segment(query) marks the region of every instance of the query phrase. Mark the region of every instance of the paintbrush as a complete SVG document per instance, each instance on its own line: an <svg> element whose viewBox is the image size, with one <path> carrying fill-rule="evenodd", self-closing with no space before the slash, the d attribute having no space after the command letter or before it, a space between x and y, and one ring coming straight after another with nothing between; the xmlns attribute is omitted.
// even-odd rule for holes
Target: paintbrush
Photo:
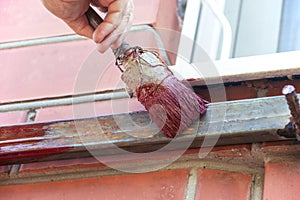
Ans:
<svg viewBox="0 0 300 200"><path fill-rule="evenodd" d="M125 82L127 91L136 96L139 102L143 104L145 108L149 113L152 120L166 136L172 138L184 131L187 128L197 119L206 112L208 102L197 95L189 88L179 81L168 68L157 52L145 50L140 47L132 47L124 41L117 49L112 49L116 57L116 64L122 73L121 79ZM103 21L99 15L90 7L86 13L88 19L91 26L95 29Z"/></svg>

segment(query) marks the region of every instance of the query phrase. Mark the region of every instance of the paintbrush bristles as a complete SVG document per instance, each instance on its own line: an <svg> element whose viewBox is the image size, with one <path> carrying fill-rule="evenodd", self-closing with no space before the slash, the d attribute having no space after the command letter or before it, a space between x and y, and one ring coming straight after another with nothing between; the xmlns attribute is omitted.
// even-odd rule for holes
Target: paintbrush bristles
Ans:
<svg viewBox="0 0 300 200"><path fill-rule="evenodd" d="M138 88L137 89L137 96L139 101L144 105L146 109L149 113L153 121L162 131L167 137L173 138L178 134L182 132L187 128L197 119L206 112L208 102L202 99L198 96L190 89L177 80L174 76L167 76L160 85L152 84L148 85L144 85Z"/></svg>
<svg viewBox="0 0 300 200"><path fill-rule="evenodd" d="M191 89L187 87L178 80L166 66L155 52L146 51L138 47L129 50L125 54L118 58L124 69L121 79L125 82L129 92L133 92L149 113L153 121L162 131L167 137L174 137L186 129L197 119L206 112L208 102L202 99L194 93Z"/></svg>

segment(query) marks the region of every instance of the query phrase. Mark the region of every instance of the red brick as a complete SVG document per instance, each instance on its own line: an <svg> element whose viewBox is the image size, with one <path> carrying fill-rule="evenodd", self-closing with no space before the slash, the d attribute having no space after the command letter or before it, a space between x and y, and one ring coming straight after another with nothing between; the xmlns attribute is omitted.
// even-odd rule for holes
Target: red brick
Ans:
<svg viewBox="0 0 300 200"><path fill-rule="evenodd" d="M293 80L277 80L271 81L273 80L265 81L265 84L267 88L268 92L267 91L267 96L278 96L282 95L282 88L286 85L294 85L296 89L296 92L299 93L300 89L300 80L297 79ZM297 89L298 87L298 91Z"/></svg>
<svg viewBox="0 0 300 200"><path fill-rule="evenodd" d="M69 34L74 33L63 21L57 18L45 9L41 2L42 1L30 0L9 0L5 1L0 1L0 17L7 20L0 20L1 31L0 34L0 42L3 42L19 40L24 40L33 38L37 38L53 36ZM158 8L159 0L143 1L139 0L135 0L134 3L136 8L135 11L135 19L134 24L151 24L155 22Z"/></svg>
<svg viewBox="0 0 300 200"><path fill-rule="evenodd" d="M263 143L262 147L262 151L267 155L286 155L295 156L299 155L300 151L300 144L294 141L282 141L278 142L271 142Z"/></svg>
<svg viewBox="0 0 300 200"><path fill-rule="evenodd" d="M274 147L283 146L292 145L297 143L294 141L273 141L271 142L266 142L262 143L262 148Z"/></svg>
<svg viewBox="0 0 300 200"><path fill-rule="evenodd" d="M71 118L92 117L104 115L114 114L125 113L144 110L144 107L139 103L137 99L131 99L127 98L129 99L118 99L110 101L105 101L88 104L86 104L88 108L91 108L91 112L87 112L85 111L89 109L84 109L83 112L78 111L78 105L70 106L63 106L47 108L42 109L38 111L36 117L35 121L40 121L57 120ZM73 113L76 112L75 114Z"/></svg>
<svg viewBox="0 0 300 200"><path fill-rule="evenodd" d="M14 124L23 123L21 122L26 122L27 116L27 112L23 111L17 111L13 112L8 112L0 113L0 126L3 125Z"/></svg>
<svg viewBox="0 0 300 200"><path fill-rule="evenodd" d="M210 90L204 89L197 89L196 87L195 92L198 94L203 98L211 102L221 102L226 100L229 101L233 100L246 99L255 98L257 97L257 93L254 87L249 87L245 85L239 85L237 86L226 86L225 89L226 96L221 95L219 96L215 95L218 94L223 94L224 92L224 88L220 87L215 87L217 88L212 87L208 89ZM214 94L214 96L211 96L210 92Z"/></svg>
<svg viewBox="0 0 300 200"><path fill-rule="evenodd" d="M189 172L186 170L169 170L171 171L166 171L143 174L137 174L117 176L103 177L78 180L73 180L60 182L26 185L4 186L0 187L1 198L13 200L16 199L33 199L31 200L39 199L48 200L57 199L66 200L73 199L71 200L91 199L89 200L98 199L120 199L142 200L165 199L180 200L184 199L185 189Z"/></svg>
<svg viewBox="0 0 300 200"><path fill-rule="evenodd" d="M287 162L271 163L267 163L266 165L265 176L264 191L264 195L263 199L266 200L297 200L299 199L299 195L300 185L299 186L300 180L300 163L299 161L297 162Z"/></svg>
<svg viewBox="0 0 300 200"><path fill-rule="evenodd" d="M227 200L249 200L250 198L251 176L246 174L215 170L200 170L199 172L197 188L196 195L195 199L214 200L218 199Z"/></svg>
<svg viewBox="0 0 300 200"><path fill-rule="evenodd" d="M212 151L209 154L209 156L213 157L222 158L241 157L250 156L251 152L251 145L250 145L244 144L246 145L240 145L224 146L214 147Z"/></svg>
<svg viewBox="0 0 300 200"><path fill-rule="evenodd" d="M282 89L285 85L290 84L294 85L296 89L296 92L300 92L300 80L285 80L281 81L270 81L269 84L267 96L277 96L282 95ZM298 87L298 91L297 89Z"/></svg>
<svg viewBox="0 0 300 200"><path fill-rule="evenodd" d="M233 100L246 99L255 98L257 97L257 93L255 89L256 88L245 86L247 85L243 85L239 86L232 86L226 87L226 96L227 100Z"/></svg>

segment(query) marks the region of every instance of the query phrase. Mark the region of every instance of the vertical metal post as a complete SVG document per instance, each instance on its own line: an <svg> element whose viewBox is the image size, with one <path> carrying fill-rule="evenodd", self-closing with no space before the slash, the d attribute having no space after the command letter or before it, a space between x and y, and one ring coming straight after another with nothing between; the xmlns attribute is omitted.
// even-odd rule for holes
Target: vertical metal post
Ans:
<svg viewBox="0 0 300 200"><path fill-rule="evenodd" d="M288 107L289 105L290 112L292 116L292 121L294 125L296 138L299 140L300 140L300 114L299 101L297 97L297 95L295 91L295 87L291 85L286 85L282 90L282 92L285 96L287 101Z"/></svg>

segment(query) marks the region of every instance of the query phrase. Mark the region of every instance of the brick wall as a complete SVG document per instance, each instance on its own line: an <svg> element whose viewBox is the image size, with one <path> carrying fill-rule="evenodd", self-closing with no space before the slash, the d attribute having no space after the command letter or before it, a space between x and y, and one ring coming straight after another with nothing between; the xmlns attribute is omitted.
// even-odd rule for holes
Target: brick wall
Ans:
<svg viewBox="0 0 300 200"><path fill-rule="evenodd" d="M161 169L150 171L152 165L142 160L131 160L130 164L122 163L129 166L150 169L145 173L126 173L106 167L93 158L23 164L17 174L5 174L8 170L2 166L0 194L2 199L51 199L55 198L62 199L136 199L202 199L209 200L222 199L235 200L262 199L267 200L298 199L297 195L300 176L300 164L298 157L300 145L288 142L258 144L216 147L204 158L199 158L198 153L199 149L191 149L175 162ZM165 159L166 155L157 157L157 159Z"/></svg>
<svg viewBox="0 0 300 200"><path fill-rule="evenodd" d="M0 166L0 199L153 199L184 199L225 200L262 199L267 200L298 199L297 193L299 189L300 178L299 143L291 142L280 142L276 143L249 144L215 147L207 157L199 159L199 149L190 149L176 161L167 166L153 171L149 170L155 167L155 163L146 162L142 159L133 160L120 164L129 167L138 167L150 172L140 173L127 173L110 168L93 158L83 158L68 160ZM0 104L40 99L47 99L60 98L72 95L75 80L82 64L96 46L93 42L82 39L48 44L1 49L0 60L0 67L4 76L0 76ZM1 20L0 42L5 45L17 41L28 41L39 38L49 38L64 35L73 35L72 31L61 22L45 11L41 4L33 0L24 1L15 0L0 2L1 17L9 20ZM274 79L268 79L226 84L226 90L227 100L232 100L281 95L281 87L290 82L300 89L300 82L297 76L292 80L286 78ZM175 1L146 1L135 1L137 9L135 25L150 24L157 27L168 28L178 30L178 23L175 13ZM0 113L0 124L3 125L64 119L73 117L72 109L70 105L52 107ZM118 77L119 72L113 67L109 67L105 74L111 82L106 81L97 86L97 91L114 88ZM97 111L99 115L104 115L112 112L107 102L97 104ZM177 48L173 38L163 36L164 43L172 46L168 49ZM133 99L129 106L131 111L144 109ZM195 91L209 100L208 91L202 87L198 87ZM106 65L112 57L109 53L101 56L101 63ZM167 159L168 155L158 155L151 160L162 161ZM166 7L174 12L163 12Z"/></svg>

